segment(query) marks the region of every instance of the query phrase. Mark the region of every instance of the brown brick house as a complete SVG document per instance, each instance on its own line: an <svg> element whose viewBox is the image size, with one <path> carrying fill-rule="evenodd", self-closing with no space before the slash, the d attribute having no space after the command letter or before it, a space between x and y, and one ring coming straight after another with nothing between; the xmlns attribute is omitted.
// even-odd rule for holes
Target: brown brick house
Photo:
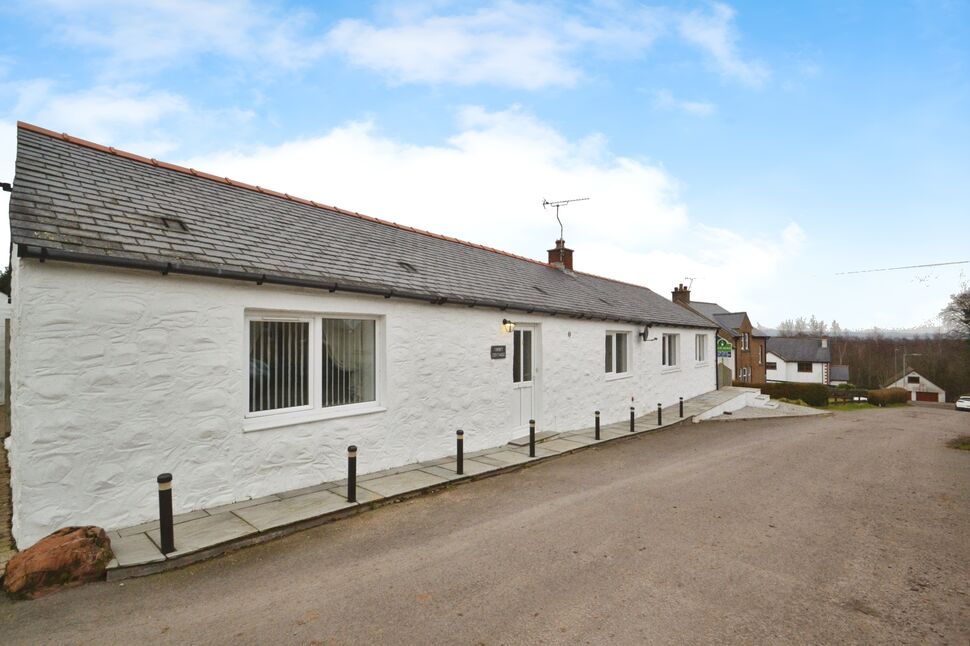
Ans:
<svg viewBox="0 0 970 646"><path fill-rule="evenodd" d="M730 312L716 303L696 301L691 301L689 289L681 284L672 291L672 301L710 320L719 326L717 336L730 342L732 346L732 355L729 360L719 356L718 387L730 385L730 381L739 381L749 383L766 383L766 357L768 336L752 324L746 312Z"/></svg>

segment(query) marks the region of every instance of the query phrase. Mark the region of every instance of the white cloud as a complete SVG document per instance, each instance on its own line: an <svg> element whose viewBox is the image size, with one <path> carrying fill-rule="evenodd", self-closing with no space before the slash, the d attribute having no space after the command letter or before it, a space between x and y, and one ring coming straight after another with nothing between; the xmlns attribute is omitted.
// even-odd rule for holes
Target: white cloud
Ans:
<svg viewBox="0 0 970 646"><path fill-rule="evenodd" d="M280 12L266 4L247 0L212 0L205 2L190 0L144 0L132 3L127 0L39 0L45 21L65 42L103 50L108 56L109 72L115 75L128 74L147 65L168 67L178 65L193 57L210 54L291 68L304 66L322 53L322 49L305 31L305 24L312 22L313 15L304 11Z"/></svg>
<svg viewBox="0 0 970 646"><path fill-rule="evenodd" d="M771 279L759 281L737 280L737 276L769 275L799 252L803 235L795 224L779 232L750 236L691 222L679 194L679 182L660 167L611 153L606 141L597 134L573 142L548 125L517 109L497 112L471 107L459 111L457 133L440 145L411 145L383 136L372 122L354 122L334 129L322 136L259 149L230 151L183 161L186 165L348 209L488 245L542 260L559 232L553 211L541 208L542 199L590 198L562 209L566 241L575 248L577 269L650 286L663 294L686 276L706 276L708 292L736 303L745 303L745 290L770 288Z"/></svg>
<svg viewBox="0 0 970 646"><path fill-rule="evenodd" d="M745 60L740 53L738 46L739 35L734 21L736 13L730 6L720 3L713 3L711 13L694 11L681 15L678 21L678 30L682 38L706 53L723 76L738 80L750 86L759 87L767 81L771 72L762 62Z"/></svg>
<svg viewBox="0 0 970 646"><path fill-rule="evenodd" d="M714 115L717 110L716 105L710 102L696 101L691 101L676 99L669 90L664 89L654 93L654 106L659 109L664 110L672 110L681 111L694 116L706 117Z"/></svg>

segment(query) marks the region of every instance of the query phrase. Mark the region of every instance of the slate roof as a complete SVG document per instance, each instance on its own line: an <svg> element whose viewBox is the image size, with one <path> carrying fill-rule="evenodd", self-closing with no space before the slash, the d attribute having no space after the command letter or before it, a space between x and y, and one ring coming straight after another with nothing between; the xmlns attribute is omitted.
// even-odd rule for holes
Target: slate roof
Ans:
<svg viewBox="0 0 970 646"><path fill-rule="evenodd" d="M830 381L843 381L847 382L850 380L849 373L849 366L845 365L832 365L830 368Z"/></svg>
<svg viewBox="0 0 970 646"><path fill-rule="evenodd" d="M767 342L767 352L771 352L786 361L793 361L827 363L831 363L831 353L830 348L822 348L821 339L804 337L770 337Z"/></svg>
<svg viewBox="0 0 970 646"><path fill-rule="evenodd" d="M647 288L579 272L567 273L545 263L146 158L105 147L19 122L15 183L10 202L11 236L22 255L246 280L473 305L638 323L714 328L708 320L673 303Z"/></svg>
<svg viewBox="0 0 970 646"><path fill-rule="evenodd" d="M721 327L727 330L735 336L741 336L740 328L746 315L746 312L730 312L721 306L715 303L696 301L691 301L689 304L694 310L716 323ZM768 335L762 331L752 326L752 335L758 337L767 337Z"/></svg>

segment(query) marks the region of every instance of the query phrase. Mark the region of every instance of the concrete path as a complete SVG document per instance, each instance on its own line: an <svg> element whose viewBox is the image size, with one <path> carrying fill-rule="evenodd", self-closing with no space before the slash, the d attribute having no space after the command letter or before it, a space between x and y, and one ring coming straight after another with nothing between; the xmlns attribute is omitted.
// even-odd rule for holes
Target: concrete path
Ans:
<svg viewBox="0 0 970 646"><path fill-rule="evenodd" d="M970 568L970 453L944 447L948 438L967 432L968 414L909 407L836 413L833 417L753 420L734 424L699 424L602 445L501 477L485 479L313 529L190 567L151 577L95 584L29 603L0 600L0 628L3 644L509 644L967 644L970 639Z"/></svg>
<svg viewBox="0 0 970 646"><path fill-rule="evenodd" d="M115 580L151 574L193 563L242 547L273 539L403 498L466 481L517 469L524 465L580 450L591 444L615 440L689 421L694 416L742 396L752 389L729 387L684 401L684 417L680 417L678 405L664 409L660 426L655 410L637 419L632 434L628 421L601 427L601 439L597 442L593 428L567 433L540 432L534 459L529 457L528 441L515 440L507 446L465 454L463 475L457 474L454 456L359 476L355 503L348 502L346 481L329 482L309 487L176 516L174 530L176 551L165 555L160 552L161 541L157 521L109 531L115 558L109 565L108 580Z"/></svg>
<svg viewBox="0 0 970 646"><path fill-rule="evenodd" d="M831 415L831 412L807 406L803 406L784 402L774 402L778 408L751 407L747 406L729 414L724 414L710 418L710 421L734 421L744 419L758 419L767 418L812 416L825 415Z"/></svg>

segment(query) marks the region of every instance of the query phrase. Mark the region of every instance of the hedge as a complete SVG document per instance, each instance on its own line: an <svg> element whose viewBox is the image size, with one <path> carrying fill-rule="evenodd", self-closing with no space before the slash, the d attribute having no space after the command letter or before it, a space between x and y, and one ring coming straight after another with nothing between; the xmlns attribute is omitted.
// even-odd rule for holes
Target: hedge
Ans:
<svg viewBox="0 0 970 646"><path fill-rule="evenodd" d="M829 388L823 384L813 383L797 383L789 382L758 384L753 383L735 382L736 386L756 388L760 389L762 393L776 399L783 398L793 400L801 400L810 406L827 406L829 398Z"/></svg>
<svg viewBox="0 0 970 646"><path fill-rule="evenodd" d="M902 388L886 388L884 389L870 390L867 395L869 403L878 406L885 406L891 404L907 403L911 398L910 392Z"/></svg>

